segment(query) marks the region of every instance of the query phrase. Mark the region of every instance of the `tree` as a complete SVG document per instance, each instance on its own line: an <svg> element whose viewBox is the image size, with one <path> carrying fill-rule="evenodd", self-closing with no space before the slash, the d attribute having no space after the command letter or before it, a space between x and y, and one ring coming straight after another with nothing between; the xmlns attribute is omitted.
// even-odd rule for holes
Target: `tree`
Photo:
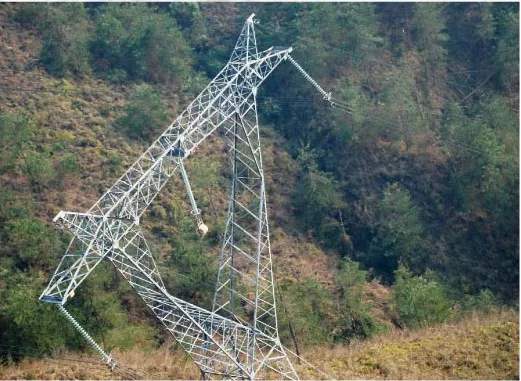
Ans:
<svg viewBox="0 0 521 381"><path fill-rule="evenodd" d="M434 86L438 86L445 75L447 52L445 45L448 37L445 31L446 27L444 18L442 14L443 5L432 3L424 3L422 4L415 4L414 13L412 20L412 32L416 47L419 51L423 59L423 70L425 78L425 91L432 91Z"/></svg>
<svg viewBox="0 0 521 381"><path fill-rule="evenodd" d="M343 4L313 4L300 13L297 26L299 37L296 46L298 50L307 52L306 60L311 71L317 73L319 78L332 70L338 70L346 61L352 65L358 65L372 53L381 40L377 35L377 24L373 4L347 3ZM313 27L320 24L319 28ZM342 56L344 60L339 60Z"/></svg>
<svg viewBox="0 0 521 381"><path fill-rule="evenodd" d="M54 350L64 347L71 336L72 331L59 314L58 310L53 306L39 302L38 297L43 285L41 280L29 275L21 273L10 274L2 279L13 287L0 287L0 295L2 302L0 306L0 340L3 346L2 352L13 353L13 358L19 358L28 355L36 356L50 353ZM10 273L0 266L0 270L6 275Z"/></svg>
<svg viewBox="0 0 521 381"><path fill-rule="evenodd" d="M350 260L346 260L341 263L341 267L336 277L336 282L340 292L339 299L339 316L336 331L337 338L341 340L350 341L357 338L362 339L367 338L371 336L382 329L382 328L370 314L370 306L365 299L364 294L364 287L367 281L367 272L361 269L359 263Z"/></svg>
<svg viewBox="0 0 521 381"><path fill-rule="evenodd" d="M409 49L411 48L410 39L410 27L412 16L413 18L415 3L386 3L382 2L376 4L376 13L377 13L381 28L387 37L386 41L391 51L395 56L400 57Z"/></svg>
<svg viewBox="0 0 521 381"><path fill-rule="evenodd" d="M90 72L90 57L88 46L90 35L90 23L84 5L80 3L64 3L62 4L26 4L18 9L15 15L15 19L22 23L34 26L42 34L42 47L40 53L40 61L50 73L59 76L71 75L76 76L81 76Z"/></svg>
<svg viewBox="0 0 521 381"><path fill-rule="evenodd" d="M44 187L49 186L51 182L55 179L56 172L52 162L48 154L30 151L24 155L24 171L33 186L37 187Z"/></svg>
<svg viewBox="0 0 521 381"><path fill-rule="evenodd" d="M343 206L342 196L338 190L338 186L331 175L321 171L316 167L313 154L310 154L306 149L302 149L299 158L302 167L302 171L300 175L300 180L297 185L294 198L295 207L301 223L305 229L313 231L323 238L326 234L319 233L331 233L330 229L326 228L326 224L331 223L335 226L333 230L339 231L340 225L338 221L330 219L338 214L338 210Z"/></svg>
<svg viewBox="0 0 521 381"><path fill-rule="evenodd" d="M495 51L494 46L495 23L491 4L466 3L452 3L447 6L447 32L449 37L447 46L450 59L448 66L457 65L462 75L451 73L452 79L460 82L458 88L464 88L467 95L479 86L491 84L489 81L497 68L492 60Z"/></svg>
<svg viewBox="0 0 521 381"><path fill-rule="evenodd" d="M435 323L439 323L444 321L450 316L450 303L442 286L435 281L427 279L421 276L414 276L404 267L400 267L395 273L396 282L393 288L392 299L392 309L397 316L398 320L405 326L410 328L423 327Z"/></svg>
<svg viewBox="0 0 521 381"><path fill-rule="evenodd" d="M2 138L0 141L0 172L11 170L15 169L17 161L20 156L29 143L34 131L34 126L31 120L26 115L10 113L0 113L0 134Z"/></svg>
<svg viewBox="0 0 521 381"><path fill-rule="evenodd" d="M25 269L32 267L46 268L52 264L56 259L55 255L62 246L54 230L34 217L21 217L23 218L10 219L7 223L5 231L6 236L5 243L10 252L9 255L16 261L18 269Z"/></svg>
<svg viewBox="0 0 521 381"><path fill-rule="evenodd" d="M96 18L95 34L91 44L91 48L96 70L100 73L105 73L114 80L124 80L126 76L134 80L143 80L158 83L173 83L181 88L190 79L192 59L190 50L174 19L146 4L110 4L102 7Z"/></svg>
<svg viewBox="0 0 521 381"><path fill-rule="evenodd" d="M115 124L117 128L127 133L132 138L138 138L147 139L160 128L165 126L168 120L166 110L159 94L154 90L152 86L145 84L135 86L135 89L124 109L125 114L116 120Z"/></svg>
<svg viewBox="0 0 521 381"><path fill-rule="evenodd" d="M454 250L444 261L443 271L449 274L457 286L471 293L476 293L483 288L488 288L504 298L510 300L519 294L517 282L519 265L518 246L518 220L512 210L518 210L518 167L517 148L508 149L501 142L500 137L507 142L517 135L517 121L509 115L509 110L501 106L498 99L487 99L484 103L488 106L478 108L478 114L472 117L466 116L462 109L453 104L446 112L443 128L444 136L451 153L450 169L448 182L449 186L447 198L458 213L451 221L452 228L446 235L447 242Z"/></svg>
<svg viewBox="0 0 521 381"><path fill-rule="evenodd" d="M375 117L371 118L374 125L378 130L378 135L395 142L404 142L408 150L417 135L427 130L429 125L424 115L422 107L417 98L417 85L406 62L400 62L400 65L394 69L388 79L384 80L383 87L378 100L379 104L375 111Z"/></svg>
<svg viewBox="0 0 521 381"><path fill-rule="evenodd" d="M497 76L499 85L506 90L515 94L516 90L514 88L516 83L519 83L519 72L518 68L519 58L519 9L511 4L499 4L494 8L496 37L496 50L493 59L494 63L499 68Z"/></svg>
<svg viewBox="0 0 521 381"><path fill-rule="evenodd" d="M190 43L190 45L194 45L198 48L200 48L207 42L208 38L206 27L199 3L180 3L172 3L168 4L168 12L174 19L185 37Z"/></svg>
<svg viewBox="0 0 521 381"><path fill-rule="evenodd" d="M288 282L280 284L280 293L283 293L284 306L278 305L279 311L278 315L280 334L283 339L290 340L289 323L291 323L296 334L299 338L299 342L305 345L318 344L332 341L333 337L331 333L333 330L335 318L335 312L331 294L319 283L312 279L305 279L298 282Z"/></svg>
<svg viewBox="0 0 521 381"><path fill-rule="evenodd" d="M175 270L167 274L167 280L172 285L172 289L176 290L176 295L197 304L210 308L215 284L217 277L217 269L213 260L215 258L209 256L207 252L208 248L207 244L201 240L196 231L196 228L192 219L188 217L183 217L179 224L179 229L172 241L173 249L169 259L169 265Z"/></svg>
<svg viewBox="0 0 521 381"><path fill-rule="evenodd" d="M393 273L401 262L408 264L417 271L424 270L426 251L423 225L419 213L419 209L413 204L409 192L401 188L396 182L388 186L384 193L383 198L376 207L377 222L375 235L371 241L367 256L364 260L388 281L392 279Z"/></svg>

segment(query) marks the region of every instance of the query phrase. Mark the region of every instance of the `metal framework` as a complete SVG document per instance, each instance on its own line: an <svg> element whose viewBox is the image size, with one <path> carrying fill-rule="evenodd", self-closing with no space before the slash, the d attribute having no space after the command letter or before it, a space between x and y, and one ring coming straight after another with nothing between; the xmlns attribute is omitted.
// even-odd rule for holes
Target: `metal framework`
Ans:
<svg viewBox="0 0 521 381"><path fill-rule="evenodd" d="M41 301L55 304L112 368L116 364L63 307L73 295L76 289L103 259L109 260L141 297L154 314L199 367L204 377L253 379L260 378L297 379L297 374L279 340L264 179L256 100L257 89L282 61L289 60L320 92L329 102L331 98L290 56L291 48L272 48L259 52L257 48L253 13L246 21L227 64L165 131L86 213L60 211L54 219L55 223L69 231L73 237L50 282L40 297ZM192 210L200 233L204 235L208 230L197 207L183 163L207 137L218 130L223 134L231 152L232 180L228 214L219 262L219 269L212 310L207 310L171 295L166 289L140 227L140 217L178 169L186 186Z"/></svg>

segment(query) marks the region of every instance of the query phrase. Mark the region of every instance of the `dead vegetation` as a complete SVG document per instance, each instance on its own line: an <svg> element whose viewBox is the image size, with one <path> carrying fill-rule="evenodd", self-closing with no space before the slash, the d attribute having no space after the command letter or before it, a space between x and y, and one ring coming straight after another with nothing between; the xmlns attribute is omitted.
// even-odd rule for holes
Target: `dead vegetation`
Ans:
<svg viewBox="0 0 521 381"><path fill-rule="evenodd" d="M414 331L396 329L381 336L347 346L339 346L324 348L314 348L304 355L333 377L340 379L519 379L519 335L518 314L510 309L485 315L475 314L455 323L450 323ZM313 368L302 367L300 372L303 379L315 378Z"/></svg>
<svg viewBox="0 0 521 381"><path fill-rule="evenodd" d="M338 379L519 379L519 335L518 314L510 309L486 314L474 314L458 322L412 331L396 329L381 336L347 346L317 347L305 351L303 357L331 377ZM136 349L124 352L114 351L114 355L125 371L111 373L96 357L74 353L56 353L53 357L42 359L27 359L0 367L0 379L116 379L129 378L130 369L136 377L148 379L197 379L201 376L190 359L180 351L172 351L165 347L148 351ZM307 364L294 361L301 379L327 378L326 376Z"/></svg>

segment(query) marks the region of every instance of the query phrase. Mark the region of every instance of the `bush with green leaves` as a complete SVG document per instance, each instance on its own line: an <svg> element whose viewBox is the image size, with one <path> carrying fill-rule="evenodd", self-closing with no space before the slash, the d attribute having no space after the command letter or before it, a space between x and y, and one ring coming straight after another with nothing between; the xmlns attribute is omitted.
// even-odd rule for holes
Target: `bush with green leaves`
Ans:
<svg viewBox="0 0 521 381"><path fill-rule="evenodd" d="M0 287L0 297L2 301L0 305L0 342L2 346L0 357L10 352L12 357L17 358L25 356L36 356L49 353L53 351L64 347L73 334L73 330L60 315L57 308L51 305L42 303L38 300L39 294L44 286L42 279L20 272L15 274L6 271L2 278L10 287ZM0 272L4 270L0 265Z"/></svg>
<svg viewBox="0 0 521 381"><path fill-rule="evenodd" d="M315 280L307 278L298 282L288 282L280 284L278 295L279 297L278 311L279 327L281 337L284 341L289 343L291 339L290 324L298 339L299 344L310 345L333 341L333 337L332 333L335 320L335 309L331 293Z"/></svg>
<svg viewBox="0 0 521 381"><path fill-rule="evenodd" d="M325 76L327 70L339 70L337 64L341 61L343 65L350 64L360 64L383 41L377 34L377 16L374 11L374 4L347 3L341 4L314 4L308 7L305 12L299 12L299 17L297 23L298 31L297 51L308 51L306 58L312 71ZM316 25L322 25L318 29Z"/></svg>
<svg viewBox="0 0 521 381"><path fill-rule="evenodd" d="M177 296L208 308L210 307L217 275L217 270L214 258L208 254L208 246L206 242L200 239L196 231L196 227L192 218L185 216L179 222L179 230L172 240L173 250L168 262L170 271L166 275L167 281L175 292Z"/></svg>
<svg viewBox="0 0 521 381"><path fill-rule="evenodd" d="M61 181L66 177L72 175L78 174L80 170L80 167L75 156L70 153L64 153L57 164L56 171Z"/></svg>
<svg viewBox="0 0 521 381"><path fill-rule="evenodd" d="M436 281L427 279L426 277L413 275L407 268L401 265L395 273L396 281L392 291L392 309L398 321L404 326L410 328L424 327L436 323L440 323L446 321L449 317L451 313L451 302L448 298L443 286Z"/></svg>
<svg viewBox="0 0 521 381"><path fill-rule="evenodd" d="M32 121L26 115L11 113L0 113L0 135L3 137L0 140L0 172L2 172L15 169L18 159L30 142L30 140L34 133L34 126Z"/></svg>
<svg viewBox="0 0 521 381"><path fill-rule="evenodd" d="M331 174L319 170L315 162L315 156L313 152L306 148L302 148L299 154L298 160L301 166L300 180L297 184L294 196L294 206L304 229L314 231L319 238L325 239L329 238L333 242L332 237L337 237L340 230L340 223L333 217L344 204L337 183Z"/></svg>
<svg viewBox="0 0 521 381"><path fill-rule="evenodd" d="M519 135L519 124L514 113L501 97L490 97L483 100L480 113L472 117L468 116L464 109L457 104L451 103L446 112L443 133L451 153L451 162L448 183L453 209L465 216L465 221L455 220L456 224L446 237L452 252L444 258L444 270L451 278L460 280L458 286L472 294L484 288L490 289L499 297L515 301L518 292L519 266L518 229L519 223L516 212L519 208L519 159L517 142Z"/></svg>
<svg viewBox="0 0 521 381"><path fill-rule="evenodd" d="M392 281L393 273L397 268L400 260L413 267L421 270L425 254L425 242L424 229L419 213L419 208L414 205L409 192L396 183L392 183L386 188L380 202L375 205L377 221L375 234L371 241L367 255L363 258L366 263L375 269L378 274L388 281Z"/></svg>
<svg viewBox="0 0 521 381"><path fill-rule="evenodd" d="M18 268L23 269L30 267L47 267L52 265L56 259L55 255L62 246L55 230L40 220L33 217L27 216L28 217L14 218L7 221L4 233L6 234L5 245L9 248L11 257L16 261Z"/></svg>
<svg viewBox="0 0 521 381"><path fill-rule="evenodd" d="M168 120L167 115L166 108L163 103L159 94L155 91L153 87L147 84L141 84L136 87L127 104L124 110L124 115L117 119L115 123L117 128L125 132L129 136L133 138L139 138L146 139L159 129L165 126Z"/></svg>
<svg viewBox="0 0 521 381"><path fill-rule="evenodd" d="M89 51L90 31L90 23L85 6L81 3L64 3L60 4L25 4L17 9L15 19L24 24L29 24L35 27L40 33L42 37L42 47L40 53L40 61L50 73L59 76L71 75L76 76L81 76L90 72L90 55Z"/></svg>
<svg viewBox="0 0 521 381"><path fill-rule="evenodd" d="M56 173L53 163L48 154L31 151L28 151L24 158L24 172L28 177L32 185L38 187L47 186L55 179Z"/></svg>
<svg viewBox="0 0 521 381"><path fill-rule="evenodd" d="M109 351L114 348L127 349L137 344L147 347L152 344L155 330L152 326L129 319L129 312L125 307L125 302L129 304L136 303L139 298L130 287L126 281L118 278L115 268L103 260L84 282L86 283L78 288L75 296L70 302L68 307L73 315L88 332ZM83 346L86 342L76 334L75 338L80 340L79 344Z"/></svg>
<svg viewBox="0 0 521 381"><path fill-rule="evenodd" d="M498 300L494 294L488 289L482 289L478 294L472 295L465 295L462 302L462 311L479 311L488 312L496 308L500 305Z"/></svg>
<svg viewBox="0 0 521 381"><path fill-rule="evenodd" d="M11 287L0 287L0 297L3 301L0 305L0 341L3 346L0 357L11 351L14 358L43 355L65 348L84 349L89 346L61 313L52 305L40 302L38 298L47 280L36 274L19 272L6 274L5 279ZM140 348L153 346L155 330L152 326L128 321L128 313L120 302L122 292L114 276L114 269L101 263L86 280L86 284L78 289L76 296L69 301L67 308L86 330L108 351L114 348L127 349L139 344ZM4 275L2 266L0 263L0 274Z"/></svg>
<svg viewBox="0 0 521 381"><path fill-rule="evenodd" d="M364 339L384 330L384 326L378 323L370 313L371 306L364 297L363 291L367 281L367 271L361 269L359 263L349 260L347 260L341 263L341 268L336 277L336 282L340 292L339 297L339 316L335 335L338 340L346 341L350 341L354 339Z"/></svg>
<svg viewBox="0 0 521 381"><path fill-rule="evenodd" d="M95 19L95 31L91 46L95 69L102 74L107 74L110 79L124 81L125 77L135 80L142 80L160 83L175 83L179 85L188 80L191 71L192 57L191 52L182 34L179 30L174 19L147 4L108 4L100 8Z"/></svg>
<svg viewBox="0 0 521 381"><path fill-rule="evenodd" d="M13 14L13 20L25 26L31 26L36 28L40 28L45 21L47 10L46 6L36 3L26 3L24 4L19 4L18 6Z"/></svg>

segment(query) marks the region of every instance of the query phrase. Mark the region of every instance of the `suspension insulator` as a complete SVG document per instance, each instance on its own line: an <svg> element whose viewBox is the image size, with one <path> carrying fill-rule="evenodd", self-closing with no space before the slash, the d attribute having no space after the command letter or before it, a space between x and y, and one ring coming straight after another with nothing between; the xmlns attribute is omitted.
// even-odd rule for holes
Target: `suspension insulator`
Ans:
<svg viewBox="0 0 521 381"><path fill-rule="evenodd" d="M207 225L203 223L202 223L198 225L198 231L203 237L208 233L208 229L209 230Z"/></svg>

